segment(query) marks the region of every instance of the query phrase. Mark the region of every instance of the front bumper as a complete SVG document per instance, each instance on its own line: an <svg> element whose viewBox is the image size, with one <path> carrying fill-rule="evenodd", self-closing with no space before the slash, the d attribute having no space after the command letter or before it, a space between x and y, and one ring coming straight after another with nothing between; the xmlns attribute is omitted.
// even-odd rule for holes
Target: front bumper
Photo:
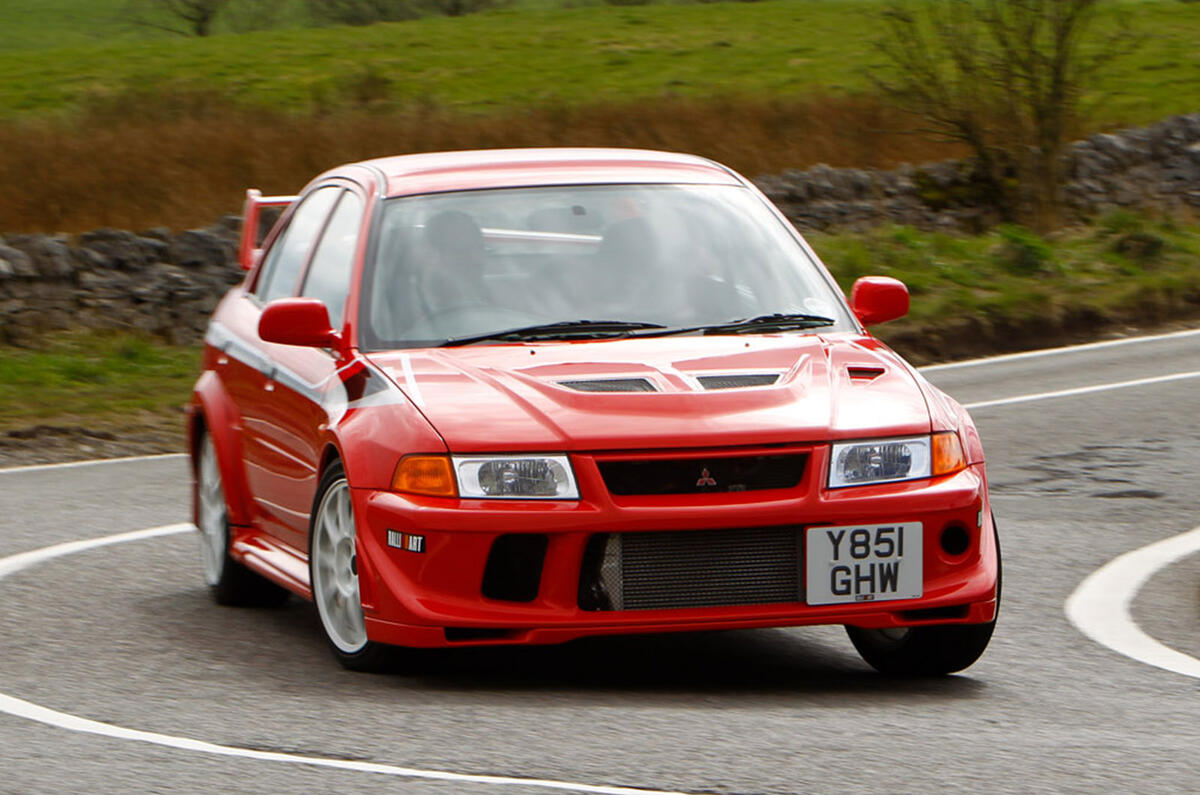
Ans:
<svg viewBox="0 0 1200 795"><path fill-rule="evenodd" d="M359 579L369 638L375 641L417 647L457 645L555 643L592 635L828 624L847 624L872 628L953 623L984 623L995 618L998 559L983 465L974 465L954 475L930 480L830 490L820 482L826 465L822 448L814 448L812 464L797 488L768 491L626 497L609 495L593 457L572 455L582 499L578 501L517 501L426 498L369 489L353 490L358 526ZM813 606L802 601L734 606L625 610L585 610L580 603L580 584L588 543L596 534L884 523L922 522L924 594L916 599ZM532 600L519 602L488 598L481 587L495 540L510 534L545 534L545 554ZM969 542L964 552L949 555L939 542L944 528L965 528ZM422 536L423 552L388 546L388 531Z"/></svg>

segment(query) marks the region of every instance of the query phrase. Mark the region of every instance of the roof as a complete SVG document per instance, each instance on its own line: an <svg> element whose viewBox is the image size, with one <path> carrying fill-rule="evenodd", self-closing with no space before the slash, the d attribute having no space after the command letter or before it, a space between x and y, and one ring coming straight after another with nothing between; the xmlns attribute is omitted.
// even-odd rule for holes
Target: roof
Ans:
<svg viewBox="0 0 1200 795"><path fill-rule="evenodd" d="M739 185L741 181L733 172L709 160L692 155L646 150L606 148L531 148L464 151L403 155L366 161L360 164L381 171L387 179L387 196L396 196L445 191L540 185L652 183Z"/></svg>

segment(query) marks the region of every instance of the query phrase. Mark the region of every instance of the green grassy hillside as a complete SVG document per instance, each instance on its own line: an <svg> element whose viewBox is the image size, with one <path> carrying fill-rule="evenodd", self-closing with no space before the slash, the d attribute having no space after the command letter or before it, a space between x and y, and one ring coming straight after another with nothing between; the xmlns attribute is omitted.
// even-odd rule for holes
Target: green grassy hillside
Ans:
<svg viewBox="0 0 1200 795"><path fill-rule="evenodd" d="M0 5L0 51L22 51L153 40L176 40L181 37L154 25L172 22L170 17L142 13L154 0L5 0ZM221 34L268 28L300 27L308 23L302 0L260 0L254 4L240 0L229 7L229 11L217 19L216 33ZM139 18L150 24L138 23Z"/></svg>
<svg viewBox="0 0 1200 795"><path fill-rule="evenodd" d="M0 115L40 114L70 108L94 95L150 86L209 88L243 101L301 112L363 98L400 104L427 103L474 111L554 103L581 104L670 94L699 97L715 94L788 96L820 90L837 93L869 90L868 71L879 64L870 43L877 33L882 0L767 0L756 3L665 4L631 7L595 6L560 8L523 4L461 18L438 17L360 28L295 29L219 35L205 39L165 38L111 26L89 31L85 21L71 27L69 14L55 22L66 47L0 52ZM1119 5L1148 37L1145 47L1116 65L1092 100L1091 116L1098 124L1146 122L1171 113L1197 110L1200 87L1200 4L1166 0L1127 0ZM123 0L53 0L60 6L89 7L101 19ZM35 0L12 0L0 14L0 27L24 6L26 18ZM1098 25L1109 30L1123 23L1109 6ZM103 29L112 31L102 44L80 44Z"/></svg>

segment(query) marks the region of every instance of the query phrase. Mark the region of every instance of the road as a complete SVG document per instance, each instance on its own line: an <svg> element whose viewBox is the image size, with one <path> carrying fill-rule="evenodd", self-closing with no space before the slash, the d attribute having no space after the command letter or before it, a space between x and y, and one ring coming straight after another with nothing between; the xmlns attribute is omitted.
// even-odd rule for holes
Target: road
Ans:
<svg viewBox="0 0 1200 795"><path fill-rule="evenodd" d="M1086 576L1120 555L1200 526L1200 377L1200 332L927 369L929 377L972 409L984 437L1006 564L1004 604L996 636L982 660L962 675L919 682L878 677L861 662L839 627L594 640L554 648L461 650L425 655L406 674L364 675L341 671L322 645L312 607L294 600L282 610L249 611L214 607L200 581L198 539L191 533L165 535L80 551L21 568L12 556L60 543L187 521L187 473L181 457L0 472L0 793L121 792L335 791L520 795L558 791L770 793L975 791L982 792L1200 792L1200 680L1146 664L1093 641L1067 619L1063 604ZM1198 551L1158 569L1141 585L1117 582L1133 595L1130 616L1142 632L1188 658L1200 658L1200 556ZM1046 394L1098 385L1105 389L1058 397Z"/></svg>

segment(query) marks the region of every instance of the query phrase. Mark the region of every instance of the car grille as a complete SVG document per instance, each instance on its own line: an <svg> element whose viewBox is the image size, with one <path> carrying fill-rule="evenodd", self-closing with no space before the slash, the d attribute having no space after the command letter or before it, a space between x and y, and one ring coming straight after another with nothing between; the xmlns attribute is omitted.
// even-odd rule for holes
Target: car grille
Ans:
<svg viewBox="0 0 1200 795"><path fill-rule="evenodd" d="M802 532L800 527L604 534L593 537L588 545L579 590L580 608L587 610L635 610L691 608L797 602L803 600L802 557Z"/></svg>
<svg viewBox="0 0 1200 795"><path fill-rule="evenodd" d="M808 457L805 453L724 457L693 457L673 459L601 460L596 463L609 491L617 495L650 495L748 491L795 488L803 477Z"/></svg>

